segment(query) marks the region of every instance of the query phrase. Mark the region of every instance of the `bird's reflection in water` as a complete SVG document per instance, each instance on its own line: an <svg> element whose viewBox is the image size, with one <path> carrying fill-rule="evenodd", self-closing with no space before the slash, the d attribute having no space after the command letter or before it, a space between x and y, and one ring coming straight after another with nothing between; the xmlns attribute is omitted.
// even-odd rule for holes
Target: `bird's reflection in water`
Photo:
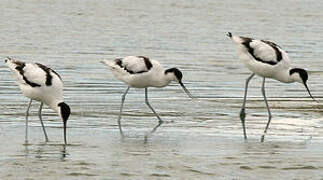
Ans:
<svg viewBox="0 0 323 180"><path fill-rule="evenodd" d="M34 145L32 144L24 144L24 148L23 153L24 153L24 157L34 157L38 159L47 158L54 158L58 156L61 161L65 161L65 158L69 155L65 144L55 144L43 143L41 144ZM59 147L59 149L53 149L53 147Z"/></svg>
<svg viewBox="0 0 323 180"><path fill-rule="evenodd" d="M30 144L26 143L22 144L24 145L24 152L23 150L24 154L24 157L28 157L30 152L29 153L29 148Z"/></svg>
<svg viewBox="0 0 323 180"><path fill-rule="evenodd" d="M65 158L68 157L66 156L70 154L67 153L66 146L64 143L62 146L62 148L60 152L60 157L61 161L65 161Z"/></svg>

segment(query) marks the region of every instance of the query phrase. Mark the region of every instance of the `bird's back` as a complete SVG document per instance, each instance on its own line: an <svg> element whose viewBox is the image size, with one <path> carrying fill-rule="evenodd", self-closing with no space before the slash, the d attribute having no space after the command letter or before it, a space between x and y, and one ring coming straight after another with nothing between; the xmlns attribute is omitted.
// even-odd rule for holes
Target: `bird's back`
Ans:
<svg viewBox="0 0 323 180"><path fill-rule="evenodd" d="M122 67L131 74L138 74L146 72L148 72L153 66L149 58L142 56L128 56L124 58L119 62Z"/></svg>
<svg viewBox="0 0 323 180"><path fill-rule="evenodd" d="M119 71L119 73L136 74L147 72L153 67L151 60L149 58L142 56L129 56L122 58L118 58L112 61L107 60L103 60L102 62L112 68L113 71Z"/></svg>
<svg viewBox="0 0 323 180"><path fill-rule="evenodd" d="M162 87L168 84L169 81L164 79L164 70L158 61L150 59L146 57L142 56L127 56L127 57L116 59L112 61L106 60L101 61L112 69L111 70L116 78L124 82L133 87L142 88L151 86L158 87Z"/></svg>
<svg viewBox="0 0 323 180"><path fill-rule="evenodd" d="M6 58L6 62L12 72L14 72L18 84L24 95L32 99L36 100L43 101L47 104L54 99L62 100L63 96L63 83L61 77L53 70L41 64L37 63L27 63L10 58Z"/></svg>
<svg viewBox="0 0 323 180"><path fill-rule="evenodd" d="M234 36L230 33L228 36L232 39L232 41L238 45L238 49L239 51L240 57L249 69L259 75L266 77L273 77L277 71L282 71L286 70L290 68L290 61L287 53L278 45L272 42L264 40L259 40L246 37Z"/></svg>

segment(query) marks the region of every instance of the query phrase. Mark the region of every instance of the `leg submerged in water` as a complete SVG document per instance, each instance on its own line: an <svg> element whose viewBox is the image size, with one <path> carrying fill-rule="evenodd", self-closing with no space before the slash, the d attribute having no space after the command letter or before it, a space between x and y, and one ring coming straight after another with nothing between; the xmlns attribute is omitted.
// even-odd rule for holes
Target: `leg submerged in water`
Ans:
<svg viewBox="0 0 323 180"><path fill-rule="evenodd" d="M245 115L246 117L245 110L246 100L248 88L249 81L254 77L255 73L252 73L247 79L246 81L245 88L243 103L240 113L240 117L243 129L244 139L247 140L247 137L245 125Z"/></svg>
<svg viewBox="0 0 323 180"><path fill-rule="evenodd" d="M158 127L162 125L163 121L156 112L153 108L149 103L148 98L148 90L149 89L145 88L145 102L146 104L152 111L156 116L158 120L158 123L153 129L150 133L145 136L145 143L147 140L147 136L150 134L154 133L157 129Z"/></svg>
<svg viewBox="0 0 323 180"><path fill-rule="evenodd" d="M264 133L261 138L261 142L264 142L264 138L267 132L267 130L269 127L269 125L271 121L272 116L271 113L267 100L265 93L265 78L263 78L262 89L261 88L262 92L266 106L268 114L268 121L266 127L264 131Z"/></svg>
<svg viewBox="0 0 323 180"><path fill-rule="evenodd" d="M48 138L45 128L44 124L43 123L41 114L43 103L44 102L41 102L40 107L38 113L39 117L43 130L45 137L45 141L48 142L49 141Z"/></svg>
<svg viewBox="0 0 323 180"><path fill-rule="evenodd" d="M121 116L122 112L125 99L126 96L130 88L130 87L129 85L125 92L122 96L121 99L122 97L121 103L120 110L118 118L118 125L121 136L124 137L124 136L121 125Z"/></svg>
<svg viewBox="0 0 323 180"><path fill-rule="evenodd" d="M32 103L32 99L30 99L30 101L26 111L25 127L25 142L27 145L28 141L28 122L29 110Z"/></svg>

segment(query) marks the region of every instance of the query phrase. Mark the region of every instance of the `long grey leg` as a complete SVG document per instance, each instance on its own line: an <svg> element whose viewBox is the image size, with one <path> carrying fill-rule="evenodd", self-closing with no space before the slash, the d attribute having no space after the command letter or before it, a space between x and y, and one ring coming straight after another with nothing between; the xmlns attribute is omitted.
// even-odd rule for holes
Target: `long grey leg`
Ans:
<svg viewBox="0 0 323 180"><path fill-rule="evenodd" d="M28 122L29 110L32 103L32 99L30 99L29 105L28 105L26 113L25 129L25 142L27 145L28 141Z"/></svg>
<svg viewBox="0 0 323 180"><path fill-rule="evenodd" d="M159 121L157 125L157 127L156 125L150 133L152 133L156 131L159 126L162 126L160 125L164 122L162 120L152 107L149 103L148 98L148 88L145 88L145 102L150 109L151 109L158 119Z"/></svg>
<svg viewBox="0 0 323 180"><path fill-rule="evenodd" d="M266 106L268 113L268 121L266 127L264 131L264 133L261 138L261 142L264 142L264 138L267 132L267 130L271 121L272 116L270 110L267 100L265 93L265 78L263 78L262 89L261 88L262 92Z"/></svg>
<svg viewBox="0 0 323 180"><path fill-rule="evenodd" d="M48 139L48 138L45 128L44 124L43 123L41 114L43 103L44 102L41 102L40 107L38 113L39 118L44 132L46 142L50 141Z"/></svg>
<svg viewBox="0 0 323 180"><path fill-rule="evenodd" d="M121 116L124 103L126 95L128 92L130 88L130 87L129 85L125 92L122 96L121 98L122 98L120 110L118 120L118 124L121 136L123 137L124 136L122 131L121 124Z"/></svg>
<svg viewBox="0 0 323 180"><path fill-rule="evenodd" d="M245 108L247 95L248 85L250 80L254 77L255 73L252 73L247 79L246 81L245 88L243 103L240 113L240 117L243 129L244 137L245 141L247 138L247 136L245 126L245 116L246 116L245 112Z"/></svg>

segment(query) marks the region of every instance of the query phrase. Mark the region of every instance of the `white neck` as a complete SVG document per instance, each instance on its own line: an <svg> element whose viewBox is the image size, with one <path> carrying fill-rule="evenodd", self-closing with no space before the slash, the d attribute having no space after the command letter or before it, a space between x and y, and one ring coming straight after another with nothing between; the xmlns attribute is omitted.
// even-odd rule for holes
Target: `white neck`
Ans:
<svg viewBox="0 0 323 180"><path fill-rule="evenodd" d="M278 75L273 78L275 79L282 82L287 83L299 82L302 83L302 82L301 78L300 78L298 73L292 73L294 74L290 75L290 70L293 68L290 68L284 71L280 71L279 73L276 74Z"/></svg>
<svg viewBox="0 0 323 180"><path fill-rule="evenodd" d="M60 109L58 105L60 103L64 101L60 100L58 101L53 101L52 103L48 104L50 108L54 110L55 112L60 113Z"/></svg>
<svg viewBox="0 0 323 180"><path fill-rule="evenodd" d="M170 81L174 80L174 75L171 73L169 73L165 74L164 71L162 71L157 74L159 75L153 76L156 78L150 82L149 86L158 87L163 87L167 86L170 82Z"/></svg>

